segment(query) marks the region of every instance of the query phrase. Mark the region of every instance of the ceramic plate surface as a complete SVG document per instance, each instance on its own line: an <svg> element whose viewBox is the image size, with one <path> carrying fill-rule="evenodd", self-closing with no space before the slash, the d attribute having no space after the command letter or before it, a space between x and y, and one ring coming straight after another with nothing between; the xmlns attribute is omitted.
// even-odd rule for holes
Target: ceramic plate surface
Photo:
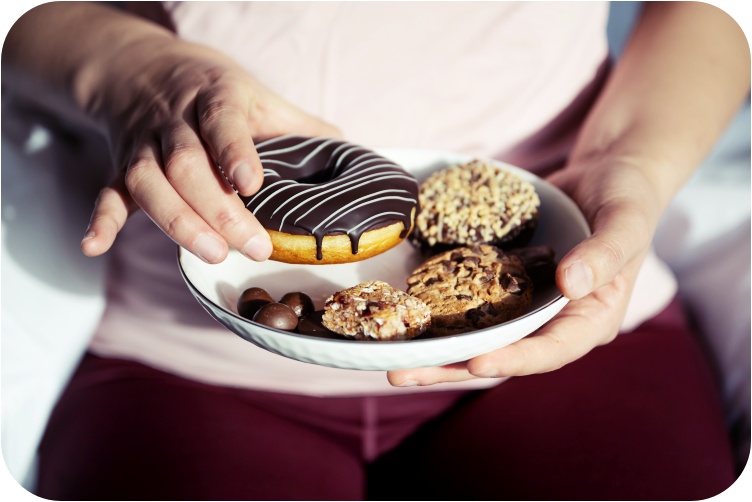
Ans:
<svg viewBox="0 0 752 502"><path fill-rule="evenodd" d="M555 286L535 291L532 305L527 314L500 325L454 336L403 341L359 341L343 338L307 336L269 328L239 316L235 305L242 291L250 287L262 287L276 299L290 291L303 291L313 299L316 309L323 309L324 300L335 292L369 280L382 280L399 289L406 290L406 278L421 262L420 254L406 241L381 255L359 262L335 265L294 265L271 261L257 263L232 250L226 260L219 264L208 265L182 248L178 248L178 263L187 285L200 304L225 327L251 343L277 354L304 362L339 368L367 370L388 370L442 365L465 360L510 344L533 332L559 312L567 302ZM555 251L557 260L589 235L588 225L576 205L558 189L526 171L501 163L496 163L534 184L541 200L539 223L530 245L550 245ZM426 150L380 149L379 153L393 160L411 172L421 181L434 171L473 158L465 155Z"/></svg>

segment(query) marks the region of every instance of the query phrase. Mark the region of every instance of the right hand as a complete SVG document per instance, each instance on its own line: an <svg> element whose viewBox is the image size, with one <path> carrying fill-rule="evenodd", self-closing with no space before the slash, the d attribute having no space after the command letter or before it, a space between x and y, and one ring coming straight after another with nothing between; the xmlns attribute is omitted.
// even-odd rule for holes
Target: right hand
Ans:
<svg viewBox="0 0 752 502"><path fill-rule="evenodd" d="M312 136L340 137L338 129L298 109L273 93L226 56L216 51L169 36L156 36L137 41L103 64L88 112L104 124L117 174L113 182L101 191L81 245L86 256L98 256L107 251L130 214L140 208L174 241L208 263L218 263L225 259L230 245L257 262L269 258L272 248L268 234L245 206L224 177L223 172L241 195L253 195L263 183L263 171L253 141L290 133Z"/></svg>

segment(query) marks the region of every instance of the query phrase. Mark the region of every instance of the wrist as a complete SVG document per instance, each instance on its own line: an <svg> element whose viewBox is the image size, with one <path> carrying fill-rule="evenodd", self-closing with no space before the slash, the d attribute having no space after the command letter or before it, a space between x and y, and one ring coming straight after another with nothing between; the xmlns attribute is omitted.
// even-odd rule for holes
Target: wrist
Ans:
<svg viewBox="0 0 752 502"><path fill-rule="evenodd" d="M597 170L627 170L644 179L643 186L649 188L657 207L661 213L693 172L698 160L691 148L686 149L679 147L680 142L672 141L665 132L657 131L653 127L633 122L624 121L622 127L609 130L608 126L597 128L584 127L569 159L570 164L586 164Z"/></svg>

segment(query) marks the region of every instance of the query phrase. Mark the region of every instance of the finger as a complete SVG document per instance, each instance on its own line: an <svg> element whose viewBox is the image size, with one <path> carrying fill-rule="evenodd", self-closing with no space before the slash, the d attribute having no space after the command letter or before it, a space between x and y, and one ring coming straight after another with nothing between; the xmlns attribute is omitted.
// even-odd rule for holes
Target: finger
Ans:
<svg viewBox="0 0 752 502"><path fill-rule="evenodd" d="M198 94L196 101L200 134L213 156L237 191L243 195L252 195L261 187L263 180L263 171L260 160L252 140L252 134L248 119L248 103L236 93L223 89Z"/></svg>
<svg viewBox="0 0 752 502"><path fill-rule="evenodd" d="M125 177L125 184L132 198L163 231L178 244L208 263L218 263L227 256L227 244L178 194L166 178L157 159L157 145L153 142L147 142L135 151L129 163Z"/></svg>
<svg viewBox="0 0 752 502"><path fill-rule="evenodd" d="M241 200L227 184L219 171L213 164L197 134L187 123L172 128L161 138L165 173L167 180L184 201L225 240L233 247L252 259L258 261L266 260L271 254L272 246L268 233L246 208Z"/></svg>
<svg viewBox="0 0 752 502"><path fill-rule="evenodd" d="M387 376L390 383L395 386L431 385L446 382L456 382L479 378L500 378L550 372L582 357L595 347L609 342L616 336L630 296L634 265L630 265L626 273L618 276L608 285L595 292L586 298L568 303L562 312L532 335L492 352L478 356L468 361L444 366L408 370L390 371Z"/></svg>
<svg viewBox="0 0 752 502"><path fill-rule="evenodd" d="M600 344L602 326L594 326L593 321L584 315L586 308L580 312L565 314L552 321L534 336L528 337L495 351L474 358L466 362L447 366L394 371L388 372L387 376L390 383L395 386L405 387L418 385L425 386L439 383L464 381L476 378L495 378L528 375L552 371L578 359Z"/></svg>
<svg viewBox="0 0 752 502"><path fill-rule="evenodd" d="M597 346L610 342L617 335L630 295L630 282L621 274L609 284L599 289L588 297L568 303L561 313L542 327L534 334L493 352L479 356L469 361L467 365L469 373L481 377L519 376L549 372L560 368L580 358Z"/></svg>
<svg viewBox="0 0 752 502"><path fill-rule="evenodd" d="M118 233L122 228L130 214L136 210L137 206L129 194L125 186L125 171L121 171L115 179L107 186L101 190L95 202L95 206L92 215L81 244L82 251L87 256L93 257L101 255L111 248Z"/></svg>
<svg viewBox="0 0 752 502"><path fill-rule="evenodd" d="M432 367L404 370L393 370L387 372L387 379L391 385L399 387L421 386L430 385L441 382L456 382L477 378L468 372L465 362L461 362L437 367Z"/></svg>
<svg viewBox="0 0 752 502"><path fill-rule="evenodd" d="M556 282L563 294L570 299L582 298L599 288L611 282L628 263L645 251L649 245L652 233L649 219L637 202L631 201L607 203L595 216L592 223L593 232L591 236L578 245L562 258L556 270Z"/></svg>

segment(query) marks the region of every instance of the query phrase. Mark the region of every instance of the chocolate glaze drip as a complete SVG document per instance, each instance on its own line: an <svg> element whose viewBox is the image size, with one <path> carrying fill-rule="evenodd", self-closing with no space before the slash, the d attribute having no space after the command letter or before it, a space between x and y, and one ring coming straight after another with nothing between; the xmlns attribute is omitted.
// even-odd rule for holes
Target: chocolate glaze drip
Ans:
<svg viewBox="0 0 752 502"><path fill-rule="evenodd" d="M295 136L283 136L265 141L256 145L264 170L264 181L260 190L252 197L241 197L247 207L265 228L291 234L314 235L317 247L317 259L322 260L321 249L324 235L346 234L350 237L352 254L357 254L359 239L366 231L384 227L397 222L403 222L405 229L400 236L404 238L411 224L411 213L418 203L418 185L415 178L393 162L363 147L336 139Z"/></svg>

